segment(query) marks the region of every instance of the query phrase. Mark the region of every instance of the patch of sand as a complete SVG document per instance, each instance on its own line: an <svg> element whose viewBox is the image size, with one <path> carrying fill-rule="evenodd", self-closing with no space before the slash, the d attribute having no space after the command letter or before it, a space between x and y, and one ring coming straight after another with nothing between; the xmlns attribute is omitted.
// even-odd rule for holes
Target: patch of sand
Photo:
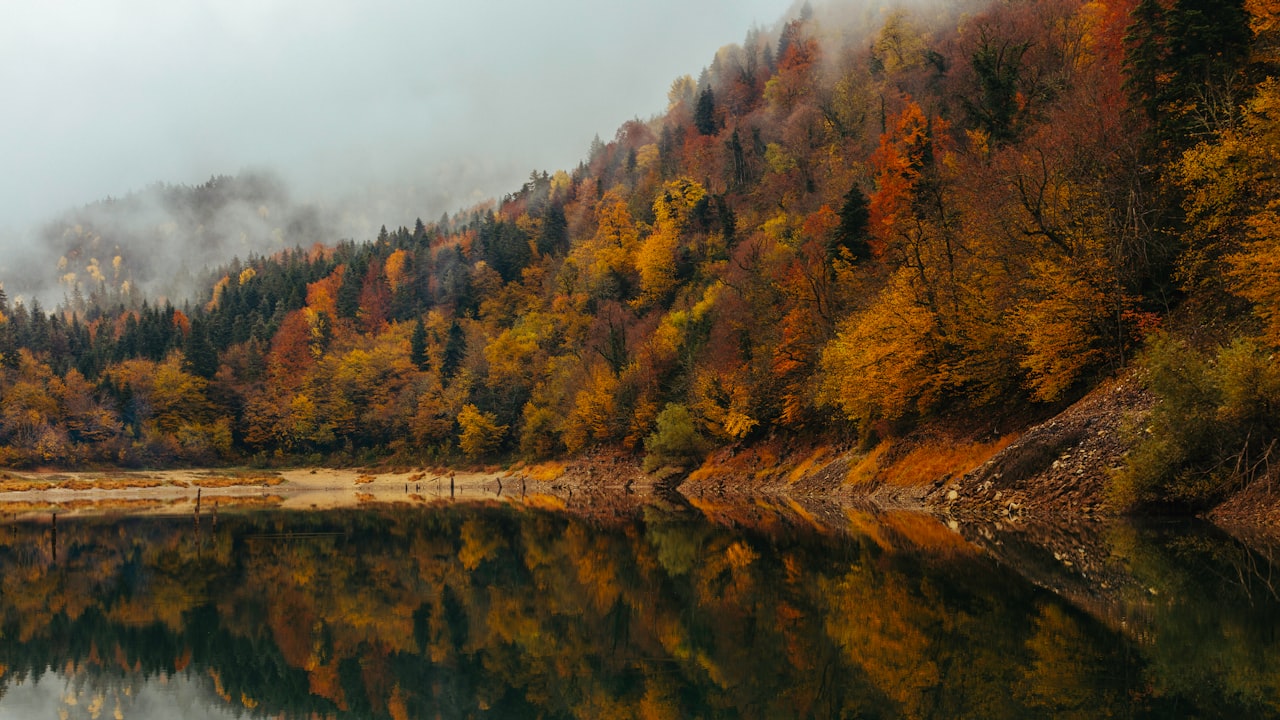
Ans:
<svg viewBox="0 0 1280 720"><path fill-rule="evenodd" d="M447 500L518 499L524 495L526 482L502 472L472 472L428 471L376 472L360 469L302 468L282 471L211 470L186 470L34 473L0 472L0 514L11 518L52 513L79 515L116 513L182 515L215 508L256 507L327 510L374 504L425 504Z"/></svg>

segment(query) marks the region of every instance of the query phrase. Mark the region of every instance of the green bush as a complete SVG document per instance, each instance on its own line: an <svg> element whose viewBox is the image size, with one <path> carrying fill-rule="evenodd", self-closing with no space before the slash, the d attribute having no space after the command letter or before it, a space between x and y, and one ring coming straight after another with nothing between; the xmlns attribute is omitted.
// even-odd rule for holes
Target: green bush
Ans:
<svg viewBox="0 0 1280 720"><path fill-rule="evenodd" d="M1203 352L1165 334L1152 339L1140 362L1149 374L1148 384L1157 401L1145 426L1134 429L1134 447L1113 483L1114 498L1122 507L1157 506L1189 510L1204 509L1221 500L1226 494L1268 474L1273 474L1271 459L1280 460L1277 443L1280 438L1280 369L1273 355L1250 339L1239 339L1226 348Z"/></svg>
<svg viewBox="0 0 1280 720"><path fill-rule="evenodd" d="M705 453L705 441L695 427L693 419L687 408L681 404L670 403L666 405L656 418L656 428L644 442L647 453L644 462L645 472L651 472L664 466L677 467L684 467L697 460Z"/></svg>

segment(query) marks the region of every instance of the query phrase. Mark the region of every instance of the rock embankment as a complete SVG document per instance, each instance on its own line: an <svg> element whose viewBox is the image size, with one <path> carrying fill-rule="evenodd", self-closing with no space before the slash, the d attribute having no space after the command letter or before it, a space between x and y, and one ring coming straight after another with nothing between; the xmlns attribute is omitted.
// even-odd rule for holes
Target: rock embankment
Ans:
<svg viewBox="0 0 1280 720"><path fill-rule="evenodd" d="M924 499L926 506L960 517L998 517L1006 515L1023 515L1068 517L1097 515L1105 510L1108 478L1122 463L1129 446L1125 438L1126 428L1142 422L1155 402L1136 373L1131 372L1103 384L1060 414L1027 430L1016 440L979 467L947 483L938 483Z"/></svg>

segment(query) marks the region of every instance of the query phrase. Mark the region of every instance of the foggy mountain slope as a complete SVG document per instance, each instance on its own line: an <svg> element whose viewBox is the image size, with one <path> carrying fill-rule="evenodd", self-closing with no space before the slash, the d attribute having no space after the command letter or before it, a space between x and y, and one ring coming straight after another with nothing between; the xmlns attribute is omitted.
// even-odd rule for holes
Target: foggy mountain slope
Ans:
<svg viewBox="0 0 1280 720"><path fill-rule="evenodd" d="M381 181L366 182L366 170L357 171L353 155L304 181L298 178L298 168L255 164L266 169L229 174L232 168L219 168L209 181L195 185L173 184L169 178L153 178L154 185L62 212L41 223L36 231L1 240L14 248L0 257L0 280L11 298L38 298L48 307L69 299L140 297L138 291L177 302L208 291L204 270L232 260L298 246L372 240L381 226L393 228L468 208L486 199L480 188L502 187L494 179L510 173L509 162L488 157L496 150L517 143L535 147L549 141L547 125L554 117L583 112L598 102L599 92L581 95L582 108L553 105L538 109L539 123L526 126L529 136L498 129L502 137L475 137L470 159L443 155L409 173L400 164L384 169ZM831 58L841 56L841 45L864 47L872 33L894 8L909 8L920 17L939 24L980 2L939 3L928 0L859 2L792 2L791 17L808 7ZM710 65L734 62L742 51L737 45L724 45ZM781 19L752 33L776 43ZM634 108L650 115L649 124L661 117L661 107ZM407 143L397 164L415 154L413 143ZM365 145L368 156L383 155L373 143ZM584 149L591 138L582 136L576 144ZM631 108L611 108L613 115Z"/></svg>
<svg viewBox="0 0 1280 720"><path fill-rule="evenodd" d="M38 229L72 207L142 193L155 182L196 186L209 179L263 168L277 177L297 205L314 205L328 223L322 242L372 239L382 224L394 227L467 207L519 184L532 169L572 166L596 133L607 136L633 113L658 111L670 78L706 60L718 45L755 23L773 21L792 0L709 0L691 5L674 0L604 6L585 0L551 0L541 3L421 3L402 0L264 0L260 3L207 0L157 4L150 0L73 1L70 7L37 3L0 3L0 92L6 100L0 126L0 275L15 296L15 282L33 286L29 250L47 239ZM46 306L63 292L52 284ZM178 267L185 261L169 257L166 267Z"/></svg>
<svg viewBox="0 0 1280 720"><path fill-rule="evenodd" d="M323 228L328 224L314 206L294 203L282 183L267 173L215 177L197 186L157 184L120 198L109 198L65 212L40 226L34 245L8 258L2 279L10 296L37 298L46 303L77 297L98 302L137 299L145 295L180 299L196 289L197 278L205 268L254 253L261 254L298 243L308 244L328 239Z"/></svg>

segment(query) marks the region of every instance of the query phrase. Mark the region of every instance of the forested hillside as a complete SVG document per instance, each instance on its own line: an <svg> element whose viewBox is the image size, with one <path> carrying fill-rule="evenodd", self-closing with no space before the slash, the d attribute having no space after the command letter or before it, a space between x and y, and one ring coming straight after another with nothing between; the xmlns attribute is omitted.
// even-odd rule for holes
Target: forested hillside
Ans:
<svg viewBox="0 0 1280 720"><path fill-rule="evenodd" d="M225 460L488 460L560 457L607 446L647 454L650 466L687 464L712 449L781 434L870 438L901 433L932 419L1070 400L1139 356L1162 403L1123 480L1131 502L1201 503L1243 477L1266 472L1279 430L1280 375L1270 355L1280 343L1279 86L1271 77L1280 58L1280 8L1270 0L1031 0L957 3L926 9L851 10L841 2L804 9L776 34L754 30L741 45L724 46L700 76L676 79L663 115L626 123L572 171L540 172L498 202L352 244L316 233L314 245L228 264L201 302L178 308L121 297L99 262L101 292L54 311L5 302L0 330L3 462L40 464L207 462Z"/></svg>

